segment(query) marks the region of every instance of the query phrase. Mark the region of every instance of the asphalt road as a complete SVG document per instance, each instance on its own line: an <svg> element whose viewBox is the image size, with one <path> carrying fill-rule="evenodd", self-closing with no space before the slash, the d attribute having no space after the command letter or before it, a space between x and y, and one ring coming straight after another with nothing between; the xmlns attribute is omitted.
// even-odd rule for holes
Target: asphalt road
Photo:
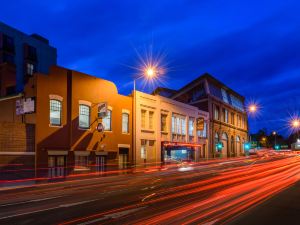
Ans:
<svg viewBox="0 0 300 225"><path fill-rule="evenodd" d="M249 158L244 157L227 160L215 160L189 165L174 166L161 168L153 167L138 170L133 173L115 176L99 177L94 177L57 183L46 183L23 188L0 190L0 224L80 224L84 225L93 224L217 224L226 223L252 207L277 194L284 189L293 185L299 179L300 163L300 157L293 155L266 155Z"/></svg>

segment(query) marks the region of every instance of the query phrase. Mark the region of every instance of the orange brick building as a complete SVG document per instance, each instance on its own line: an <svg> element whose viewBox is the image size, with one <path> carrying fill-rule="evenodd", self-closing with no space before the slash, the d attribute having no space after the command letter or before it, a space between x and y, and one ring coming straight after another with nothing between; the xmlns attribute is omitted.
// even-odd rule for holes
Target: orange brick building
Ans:
<svg viewBox="0 0 300 225"><path fill-rule="evenodd" d="M125 168L131 163L132 133L132 98L118 94L118 90L112 82L53 65L50 70L48 75L37 73L31 78L25 88L23 96L14 96L4 99L0 99L1 110L0 115L14 115L2 117L0 122L17 126L23 124L23 132L20 139L27 140L28 145L14 146L13 142L9 151L5 149L0 135L0 164L6 165L28 160L28 166L34 157L37 176L58 176L79 171L104 171L106 164L120 168ZM33 99L35 106L35 112L31 114L16 115L16 100L29 98ZM103 117L98 116L99 105L107 105L107 114ZM99 123L104 130L100 132L96 129ZM11 139L17 138L15 134L11 134ZM30 131L26 126L32 127Z"/></svg>

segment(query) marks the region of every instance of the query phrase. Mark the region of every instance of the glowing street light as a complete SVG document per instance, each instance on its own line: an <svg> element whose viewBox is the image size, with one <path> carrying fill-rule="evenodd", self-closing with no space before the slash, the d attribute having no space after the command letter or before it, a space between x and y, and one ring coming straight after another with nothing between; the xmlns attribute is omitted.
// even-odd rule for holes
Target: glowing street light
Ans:
<svg viewBox="0 0 300 225"><path fill-rule="evenodd" d="M151 78L156 75L156 72L154 68L150 67L148 67L147 69L146 67L145 75L149 78Z"/></svg>
<svg viewBox="0 0 300 225"><path fill-rule="evenodd" d="M257 111L257 105L253 104L252 104L250 105L249 106L249 112L254 113Z"/></svg>
<svg viewBox="0 0 300 225"><path fill-rule="evenodd" d="M293 119L291 123L292 127L296 129L300 128L300 120L298 119Z"/></svg>

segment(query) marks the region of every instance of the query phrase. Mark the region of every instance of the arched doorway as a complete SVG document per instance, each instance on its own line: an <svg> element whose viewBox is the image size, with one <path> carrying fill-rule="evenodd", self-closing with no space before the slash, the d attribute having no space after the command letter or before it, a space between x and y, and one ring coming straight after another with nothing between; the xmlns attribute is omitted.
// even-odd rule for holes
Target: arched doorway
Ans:
<svg viewBox="0 0 300 225"><path fill-rule="evenodd" d="M235 154L235 141L233 136L231 136L231 146L229 152L230 152L230 156L234 156Z"/></svg>
<svg viewBox="0 0 300 225"><path fill-rule="evenodd" d="M221 138L221 140L223 144L222 154L224 157L228 157L229 156L228 151L228 136L224 131Z"/></svg>
<svg viewBox="0 0 300 225"><path fill-rule="evenodd" d="M239 156L241 155L241 141L239 136L236 136L236 155Z"/></svg>

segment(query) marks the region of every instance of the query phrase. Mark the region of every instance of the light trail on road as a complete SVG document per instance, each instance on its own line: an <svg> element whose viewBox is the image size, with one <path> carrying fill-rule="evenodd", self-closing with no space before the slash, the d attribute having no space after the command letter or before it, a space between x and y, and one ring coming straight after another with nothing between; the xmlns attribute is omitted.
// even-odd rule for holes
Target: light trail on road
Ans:
<svg viewBox="0 0 300 225"><path fill-rule="evenodd" d="M80 224L84 225L93 224L214 224L221 224L262 202L295 183L299 180L300 168L300 157L292 154L285 155L265 153L258 157L247 157L233 158L229 160L223 159L209 160L205 162L177 165L172 165L165 167L151 166L144 168L138 168L134 172L115 176L97 177L80 180L72 180L56 183L45 183L22 189L0 191L0 223L13 224L31 224L36 222L42 224ZM190 170L180 170L181 166Z"/></svg>

